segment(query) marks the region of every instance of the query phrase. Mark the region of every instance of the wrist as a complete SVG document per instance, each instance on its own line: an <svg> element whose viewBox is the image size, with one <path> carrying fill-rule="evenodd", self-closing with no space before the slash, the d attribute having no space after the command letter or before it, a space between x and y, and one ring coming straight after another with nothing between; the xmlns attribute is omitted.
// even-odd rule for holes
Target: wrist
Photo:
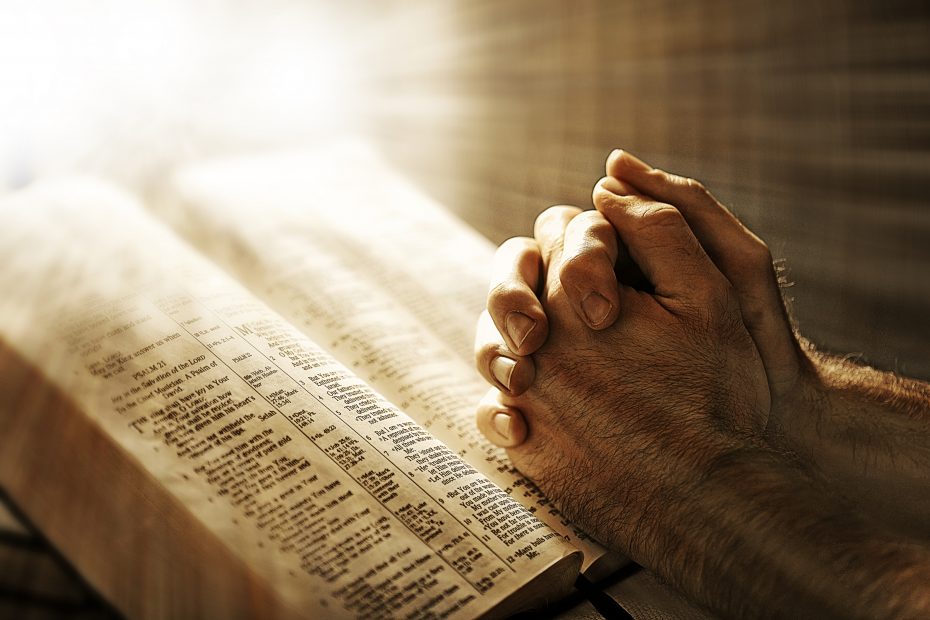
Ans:
<svg viewBox="0 0 930 620"><path fill-rule="evenodd" d="M798 338L798 375L793 385L774 398L764 440L771 448L779 452L793 454L800 458L803 463L810 464L815 457L819 447L820 437L819 431L833 406L832 388L826 377L829 370L824 363L823 357L806 340Z"/></svg>
<svg viewBox="0 0 930 620"><path fill-rule="evenodd" d="M667 551L651 568L703 604L727 616L744 617L808 616L813 617L874 617L914 610L929 603L914 578L930 567L926 547L905 543L868 519L803 469L788 462L778 453L750 447L722 456L674 511L675 521L666 522L663 543ZM907 595L894 600L901 586L911 587Z"/></svg>

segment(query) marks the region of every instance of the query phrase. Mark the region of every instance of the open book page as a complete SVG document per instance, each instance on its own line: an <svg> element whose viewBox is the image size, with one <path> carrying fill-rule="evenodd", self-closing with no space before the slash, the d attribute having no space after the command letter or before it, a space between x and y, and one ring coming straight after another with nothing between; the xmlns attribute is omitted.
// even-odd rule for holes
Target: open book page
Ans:
<svg viewBox="0 0 930 620"><path fill-rule="evenodd" d="M173 184L174 193L161 202L160 212L196 245L405 412L584 552L586 573L596 578L619 564L594 541L570 525L539 491L511 466L504 451L489 444L476 429L473 416L477 402L488 388L473 367L474 324L484 305L493 247L489 242L407 183L364 145L352 143L314 151L206 164L179 172ZM368 405L360 402L357 412L366 417Z"/></svg>
<svg viewBox="0 0 930 620"><path fill-rule="evenodd" d="M217 537L293 615L440 617L466 617L514 610L535 594L548 597L570 588L581 560L562 539L278 315L121 195L77 182L25 192L2 208L6 224L0 237L0 335L36 366L149 475L211 535ZM142 505L131 515L110 514L109 518L151 519ZM125 594L105 583L96 585L118 603ZM0 460L0 473L14 479L15 462ZM531 592L514 593L538 575L544 575ZM5 411L6 423L16 428L16 412Z"/></svg>

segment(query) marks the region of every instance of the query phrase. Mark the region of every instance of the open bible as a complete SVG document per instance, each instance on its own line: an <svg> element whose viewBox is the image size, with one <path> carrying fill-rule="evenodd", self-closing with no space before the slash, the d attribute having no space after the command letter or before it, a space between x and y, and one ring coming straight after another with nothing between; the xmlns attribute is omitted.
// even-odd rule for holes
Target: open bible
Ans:
<svg viewBox="0 0 930 620"><path fill-rule="evenodd" d="M580 572L599 578L621 563L573 526L474 429L473 410L486 388L471 365L472 329L483 302L492 245L411 186L362 145L343 145L316 151L219 162L184 169L141 200L99 182L77 179L45 182L2 201L0 217L0 483L93 586L129 617L497 617L540 606L567 594Z"/></svg>

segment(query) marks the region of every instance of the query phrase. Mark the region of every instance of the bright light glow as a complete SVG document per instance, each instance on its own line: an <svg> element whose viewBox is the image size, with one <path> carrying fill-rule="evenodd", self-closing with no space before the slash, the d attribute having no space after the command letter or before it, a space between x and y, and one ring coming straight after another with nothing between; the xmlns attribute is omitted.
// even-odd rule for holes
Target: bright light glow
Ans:
<svg viewBox="0 0 930 620"><path fill-rule="evenodd" d="M42 175L74 171L98 173L130 184L192 157L240 147L265 146L304 141L319 134L348 130L358 124L352 89L358 89L358 73L353 69L344 31L347 17L321 4L289 2L194 3L178 0L153 2L114 0L15 0L4 4L0 28L0 188L12 189Z"/></svg>

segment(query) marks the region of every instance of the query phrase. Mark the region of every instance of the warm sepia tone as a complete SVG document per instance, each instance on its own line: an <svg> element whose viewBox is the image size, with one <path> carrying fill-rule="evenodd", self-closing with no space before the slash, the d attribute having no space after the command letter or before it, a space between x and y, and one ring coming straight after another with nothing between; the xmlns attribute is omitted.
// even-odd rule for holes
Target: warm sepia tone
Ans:
<svg viewBox="0 0 930 620"><path fill-rule="evenodd" d="M619 2L611 1L454 3L431 9L445 36L424 54L412 24L397 52L398 64L378 81L387 99L374 124L384 145L430 191L497 241L527 231L541 207L562 203L590 207L590 189L610 148L623 147L664 168L701 179L787 262L797 317L806 336L837 352L861 352L869 362L918 377L930 377L926 348L930 337L930 212L927 207L930 178L930 13L922 2Z"/></svg>
<svg viewBox="0 0 930 620"><path fill-rule="evenodd" d="M486 387L469 367L471 337L493 245L430 214L433 207L445 207L495 244L532 231L535 216L552 204L592 207L591 192L612 149L623 148L659 167L699 179L769 245L784 278L793 319L818 348L919 379L930 379L930 10L918 0L791 2L593 0L563 1L386 1L86 2L0 0L0 199L57 176L88 175L120 188L163 222L237 282L275 298L270 310L332 342L339 363L373 364L364 380L406 410L409 400L365 354L336 341L378 348L379 325L406 325L387 312L372 326L334 320L357 316L362 284L384 287L384 299L416 290L409 282L327 268L329 254L375 265L409 257L423 273L445 270L449 284L429 291L436 299L417 306L434 337L455 349L454 363L410 337L409 349L434 356L432 370L447 380L461 435L445 442L475 455L471 404ZM78 541L63 544L68 515L29 514L31 505L91 505L95 493L16 499L43 477L40 465L17 472L15 489L0 485L0 617L107 617L138 609L99 585L126 579L155 588L158 576L121 575ZM114 216L80 239L68 238L74 227L48 209L61 245L42 245L27 217L0 211L0 237L54 261L56 256L90 256L130 229ZM29 362L0 341L5 383L25 409L62 417L81 398L44 389L31 364L57 357L34 352ZM685 615L697 612L646 573L623 567L607 593L637 617L680 605ZM73 286L67 269L41 271L59 278L28 281L40 272L25 253L5 263L8 284L57 290L66 303ZM545 562L530 568L564 586L574 577L571 552L550 542ZM5 329L30 344L52 319L10 311ZM316 277L337 283L317 303L330 313L326 330L301 315L315 293ZM18 449L44 464L38 423L17 426ZM394 223L408 220L410 229L436 236L368 246L351 235L391 238ZM210 542L203 555L232 569L220 586L240 597L238 564L225 562L226 547ZM314 196L324 207L319 227L304 227L295 197ZM601 557L612 571L625 563L582 536L586 571ZM578 594L552 613L589 613L600 616L586 595ZM76 432L110 463L114 446L79 428ZM497 610L517 609L532 588L513 582L516 604L496 599ZM129 249L157 237L143 224L123 241ZM496 461L480 472L507 487L502 464ZM104 530L109 522L89 508L79 518ZM207 597L194 597L186 609L222 609ZM440 425L441 409L425 407L421 423ZM154 504L171 517L174 505L157 490ZM57 471L65 487L84 470ZM431 260L432 253L457 254L458 262ZM7 449L5 465L14 472L18 453ZM213 537L197 523L190 540ZM258 609L266 592L248 584ZM136 487L134 471L112 479ZM88 210L108 203L88 193ZM92 249L62 254L69 242ZM260 209L248 199L268 196ZM311 189L314 173L327 182Z"/></svg>
<svg viewBox="0 0 930 620"><path fill-rule="evenodd" d="M85 6L14 2L2 21L8 109L0 123L7 133L1 153L6 184L17 185L48 169L116 169L136 180L153 176L176 161L246 148L307 141L347 129L374 135L390 157L433 195L496 241L527 232L536 214L551 203L589 205L589 192L611 148L624 147L659 165L703 180L770 244L776 257L787 258L797 318L810 338L835 351L862 353L869 362L919 377L930 377L925 351L930 300L927 201L930 87L930 14L920 1L745 2L712 0L692 3L582 0L575 2L283 2L192 7L182 3L106 3Z"/></svg>

